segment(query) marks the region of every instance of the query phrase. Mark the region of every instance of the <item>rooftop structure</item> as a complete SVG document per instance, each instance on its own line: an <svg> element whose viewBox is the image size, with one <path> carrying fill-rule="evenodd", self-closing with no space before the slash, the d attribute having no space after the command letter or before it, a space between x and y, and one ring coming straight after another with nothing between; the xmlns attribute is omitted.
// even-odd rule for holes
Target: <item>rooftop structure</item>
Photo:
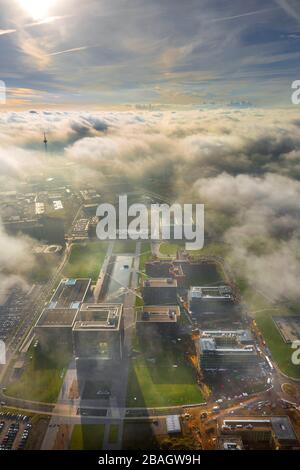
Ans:
<svg viewBox="0 0 300 470"><path fill-rule="evenodd" d="M47 308L44 309L40 318L36 326L49 327L72 327L78 310L71 308L58 308L52 309Z"/></svg>
<svg viewBox="0 0 300 470"><path fill-rule="evenodd" d="M258 357L257 352L253 344L251 344L253 341L251 333L243 330L229 331L207 331L203 332L198 344L198 351L201 368L207 370L213 370L217 369L222 370L244 367L254 367L258 365Z"/></svg>
<svg viewBox="0 0 300 470"><path fill-rule="evenodd" d="M145 270L147 275L153 278L162 278L162 277L166 278L170 277L176 279L178 286L183 285L186 277L183 271L181 264L175 261L156 260L154 261L150 261L145 264Z"/></svg>
<svg viewBox="0 0 300 470"><path fill-rule="evenodd" d="M174 279L170 277L171 278L150 278L145 280L144 283L144 287L160 288L177 287L177 281Z"/></svg>
<svg viewBox="0 0 300 470"><path fill-rule="evenodd" d="M208 301L233 301L233 296L232 289L228 286L218 286L216 287L191 287L189 294L189 300L191 301L195 300Z"/></svg>
<svg viewBox="0 0 300 470"><path fill-rule="evenodd" d="M158 306L146 306L137 312L137 317L136 321L139 323L177 323L180 316L180 310L178 306Z"/></svg>
<svg viewBox="0 0 300 470"><path fill-rule="evenodd" d="M35 326L35 331L43 347L50 350L54 343L64 345L71 347L72 343L72 329L81 304L84 300L88 292L91 283L91 279L63 279L60 283L52 297L48 305L42 312Z"/></svg>
<svg viewBox="0 0 300 470"><path fill-rule="evenodd" d="M188 299L189 311L191 315L200 317L198 319L204 319L208 315L217 315L222 318L226 315L235 313L234 302L234 295L231 287L225 285L214 287L199 287L195 286L190 288L188 295Z"/></svg>
<svg viewBox="0 0 300 470"><path fill-rule="evenodd" d="M167 430L168 434L176 434L181 433L181 428L180 417L177 415L170 415L166 417L166 422Z"/></svg>
<svg viewBox="0 0 300 470"><path fill-rule="evenodd" d="M172 278L151 278L145 280L143 286L143 295L144 301L146 305L176 305L177 301L177 281Z"/></svg>
<svg viewBox="0 0 300 470"><path fill-rule="evenodd" d="M81 375L84 375L84 368L87 367L88 361L101 364L103 360L120 360L122 356L123 333L122 322L123 304L83 304L78 312L73 329L73 339L74 349L77 359L77 368L81 371Z"/></svg>
<svg viewBox="0 0 300 470"><path fill-rule="evenodd" d="M63 279L60 283L49 303L48 309L79 309L80 303L84 300L89 288L91 283L91 279Z"/></svg>
<svg viewBox="0 0 300 470"><path fill-rule="evenodd" d="M74 330L89 330L93 331L98 330L118 330L120 326L122 311L122 304L99 304L83 303L78 313L75 322L74 326Z"/></svg>
<svg viewBox="0 0 300 470"><path fill-rule="evenodd" d="M218 338L220 342L223 341L225 342L236 341L240 342L242 344L249 344L253 343L253 338L252 334L250 330L203 330L201 335L204 340L205 337L214 338Z"/></svg>
<svg viewBox="0 0 300 470"><path fill-rule="evenodd" d="M298 448L299 443L290 420L288 416L273 416L268 418L264 417L252 417L250 416L246 418L240 418L236 417L223 419L221 423L221 430L224 435L237 434L241 437L244 443L249 443L267 441L275 448Z"/></svg>

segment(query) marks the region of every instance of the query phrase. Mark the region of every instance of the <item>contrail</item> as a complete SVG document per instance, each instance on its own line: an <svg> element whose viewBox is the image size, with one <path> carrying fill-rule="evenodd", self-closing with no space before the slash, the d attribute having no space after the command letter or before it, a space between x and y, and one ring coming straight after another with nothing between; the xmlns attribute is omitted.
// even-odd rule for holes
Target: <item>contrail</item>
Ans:
<svg viewBox="0 0 300 470"><path fill-rule="evenodd" d="M4 29L6 30L0 29L0 36L8 34L14 33L18 30L14 29Z"/></svg>
<svg viewBox="0 0 300 470"><path fill-rule="evenodd" d="M287 13L287 15L295 19L299 22L300 20L300 14L292 7L288 1L289 0L275 0L278 5Z"/></svg>
<svg viewBox="0 0 300 470"><path fill-rule="evenodd" d="M74 15L65 15L63 16L51 16L36 22L30 23L25 25L25 28L29 28L37 26L46 24L50 24L54 22L62 20L63 19L70 18Z"/></svg>
<svg viewBox="0 0 300 470"><path fill-rule="evenodd" d="M257 15L267 13L279 9L279 6L275 7L265 9L257 10L240 14L226 17L216 18L208 21L211 22L217 22L228 21L244 17Z"/></svg>
<svg viewBox="0 0 300 470"><path fill-rule="evenodd" d="M22 26L22 29L33 28L37 26L49 24L64 19L72 17L74 15L67 15L63 16L52 16L36 22L26 24ZM10 34L18 32L18 29L0 29L0 36L8 34Z"/></svg>
<svg viewBox="0 0 300 470"><path fill-rule="evenodd" d="M83 47L79 47L65 50L54 52L46 55L49 56L55 56L70 53L76 52L83 51L96 46L81 46Z"/></svg>

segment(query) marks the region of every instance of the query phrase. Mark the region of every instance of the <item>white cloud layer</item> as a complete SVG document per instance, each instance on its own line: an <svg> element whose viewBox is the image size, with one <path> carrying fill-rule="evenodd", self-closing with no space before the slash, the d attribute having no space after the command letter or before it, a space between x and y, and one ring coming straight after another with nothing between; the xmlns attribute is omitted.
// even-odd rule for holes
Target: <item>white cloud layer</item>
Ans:
<svg viewBox="0 0 300 470"><path fill-rule="evenodd" d="M156 183L173 199L205 203L208 215L206 225L207 233L231 245L231 258L235 267L254 286L278 299L284 296L299 298L298 280L300 276L300 149L299 119L295 110L275 111L247 109L200 110L185 112L146 112L142 111L120 112L39 112L7 113L0 116L1 151L0 156L2 184L10 184L34 173L42 172L66 164L75 169L75 184L83 186L88 183L95 184L100 191L103 184L122 182L130 188L136 187L153 189ZM47 132L49 147L48 158L43 151L43 131Z"/></svg>

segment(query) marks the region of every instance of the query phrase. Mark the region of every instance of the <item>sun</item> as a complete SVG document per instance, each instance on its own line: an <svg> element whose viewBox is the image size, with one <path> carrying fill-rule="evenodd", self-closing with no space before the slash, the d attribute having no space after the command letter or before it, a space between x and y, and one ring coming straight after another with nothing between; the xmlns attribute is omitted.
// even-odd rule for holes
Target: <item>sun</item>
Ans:
<svg viewBox="0 0 300 470"><path fill-rule="evenodd" d="M54 4L56 0L18 0L22 8L35 20L40 20L45 19L48 15L50 9Z"/></svg>

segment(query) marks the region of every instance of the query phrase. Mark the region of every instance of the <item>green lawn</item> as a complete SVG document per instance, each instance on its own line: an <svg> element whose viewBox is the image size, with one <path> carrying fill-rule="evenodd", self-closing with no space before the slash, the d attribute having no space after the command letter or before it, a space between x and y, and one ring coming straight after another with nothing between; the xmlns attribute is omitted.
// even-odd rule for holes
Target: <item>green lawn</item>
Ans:
<svg viewBox="0 0 300 470"><path fill-rule="evenodd" d="M229 246L223 243L205 243L203 248L200 250L188 250L188 254L192 257L205 256L217 256L224 257L228 254L229 250ZM178 249L185 249L185 242L178 243L172 242L163 242L160 246L160 253L163 255L172 256L176 255Z"/></svg>
<svg viewBox="0 0 300 470"><path fill-rule="evenodd" d="M49 403L55 403L62 385L65 373L71 357L68 353L60 353L56 360L50 358L44 354L42 352L39 348L31 348L31 349L27 357L27 363L20 377L7 386L6 395L27 400L39 401Z"/></svg>
<svg viewBox="0 0 300 470"><path fill-rule="evenodd" d="M144 271L145 269L145 263L151 259L152 258L151 249L151 243L149 242L142 242L141 247L140 262L139 269L140 271Z"/></svg>
<svg viewBox="0 0 300 470"><path fill-rule="evenodd" d="M114 444L118 441L119 431L119 426L116 424L111 424L109 430L109 437L108 439L110 444Z"/></svg>
<svg viewBox="0 0 300 470"><path fill-rule="evenodd" d="M72 246L72 248L69 260L64 270L64 274L66 277L79 278L92 278L95 282L97 279L107 252L108 244L107 242L89 242L91 243L77 244Z"/></svg>
<svg viewBox="0 0 300 470"><path fill-rule="evenodd" d="M142 299L138 296L136 296L135 301L135 307L142 307L144 306L144 302L143 299Z"/></svg>
<svg viewBox="0 0 300 470"><path fill-rule="evenodd" d="M113 250L114 254L133 253L135 253L136 247L136 241L132 240L116 240L114 244L114 246Z"/></svg>
<svg viewBox="0 0 300 470"><path fill-rule="evenodd" d="M292 364L291 359L292 354L294 351L291 347L291 345L284 342L271 316L274 315L274 311L267 311L262 314L257 314L256 318L256 322L258 327L262 333L265 340L267 344L270 349L274 360L282 371L290 377L300 379L300 367L296 365Z"/></svg>
<svg viewBox="0 0 300 470"><path fill-rule="evenodd" d="M74 426L73 432L71 437L70 450L101 450L102 448L104 433L105 424L97 424L83 425L79 424Z"/></svg>
<svg viewBox="0 0 300 470"><path fill-rule="evenodd" d="M239 284L243 294L243 297L256 322L258 327L262 334L271 352L273 359L279 367L282 372L291 377L300 379L300 370L299 366L293 365L291 361L292 352L293 352L290 345L284 342L272 318L274 316L293 315L296 313L289 310L286 306L278 304L273 304L260 294L251 289L243 280L239 280L238 284Z"/></svg>
<svg viewBox="0 0 300 470"><path fill-rule="evenodd" d="M158 352L150 354L144 348L139 348L139 344L137 340L137 345L134 349L140 351L139 355L132 359L129 376L127 399L127 405L130 407L164 407L198 403L203 402L203 396L196 382L194 370L190 364L184 360L184 350L179 350L168 341L165 345L156 348ZM155 363L152 361L155 357Z"/></svg>
<svg viewBox="0 0 300 470"><path fill-rule="evenodd" d="M160 244L159 252L160 250L161 255L171 256L175 256L179 248L184 248L184 246L182 243L181 245L177 243L168 242L164 242Z"/></svg>
<svg viewBox="0 0 300 470"><path fill-rule="evenodd" d="M223 243L205 243L203 249L199 250L188 251L188 254L193 257L202 256L214 256L225 257L229 252L229 246Z"/></svg>

